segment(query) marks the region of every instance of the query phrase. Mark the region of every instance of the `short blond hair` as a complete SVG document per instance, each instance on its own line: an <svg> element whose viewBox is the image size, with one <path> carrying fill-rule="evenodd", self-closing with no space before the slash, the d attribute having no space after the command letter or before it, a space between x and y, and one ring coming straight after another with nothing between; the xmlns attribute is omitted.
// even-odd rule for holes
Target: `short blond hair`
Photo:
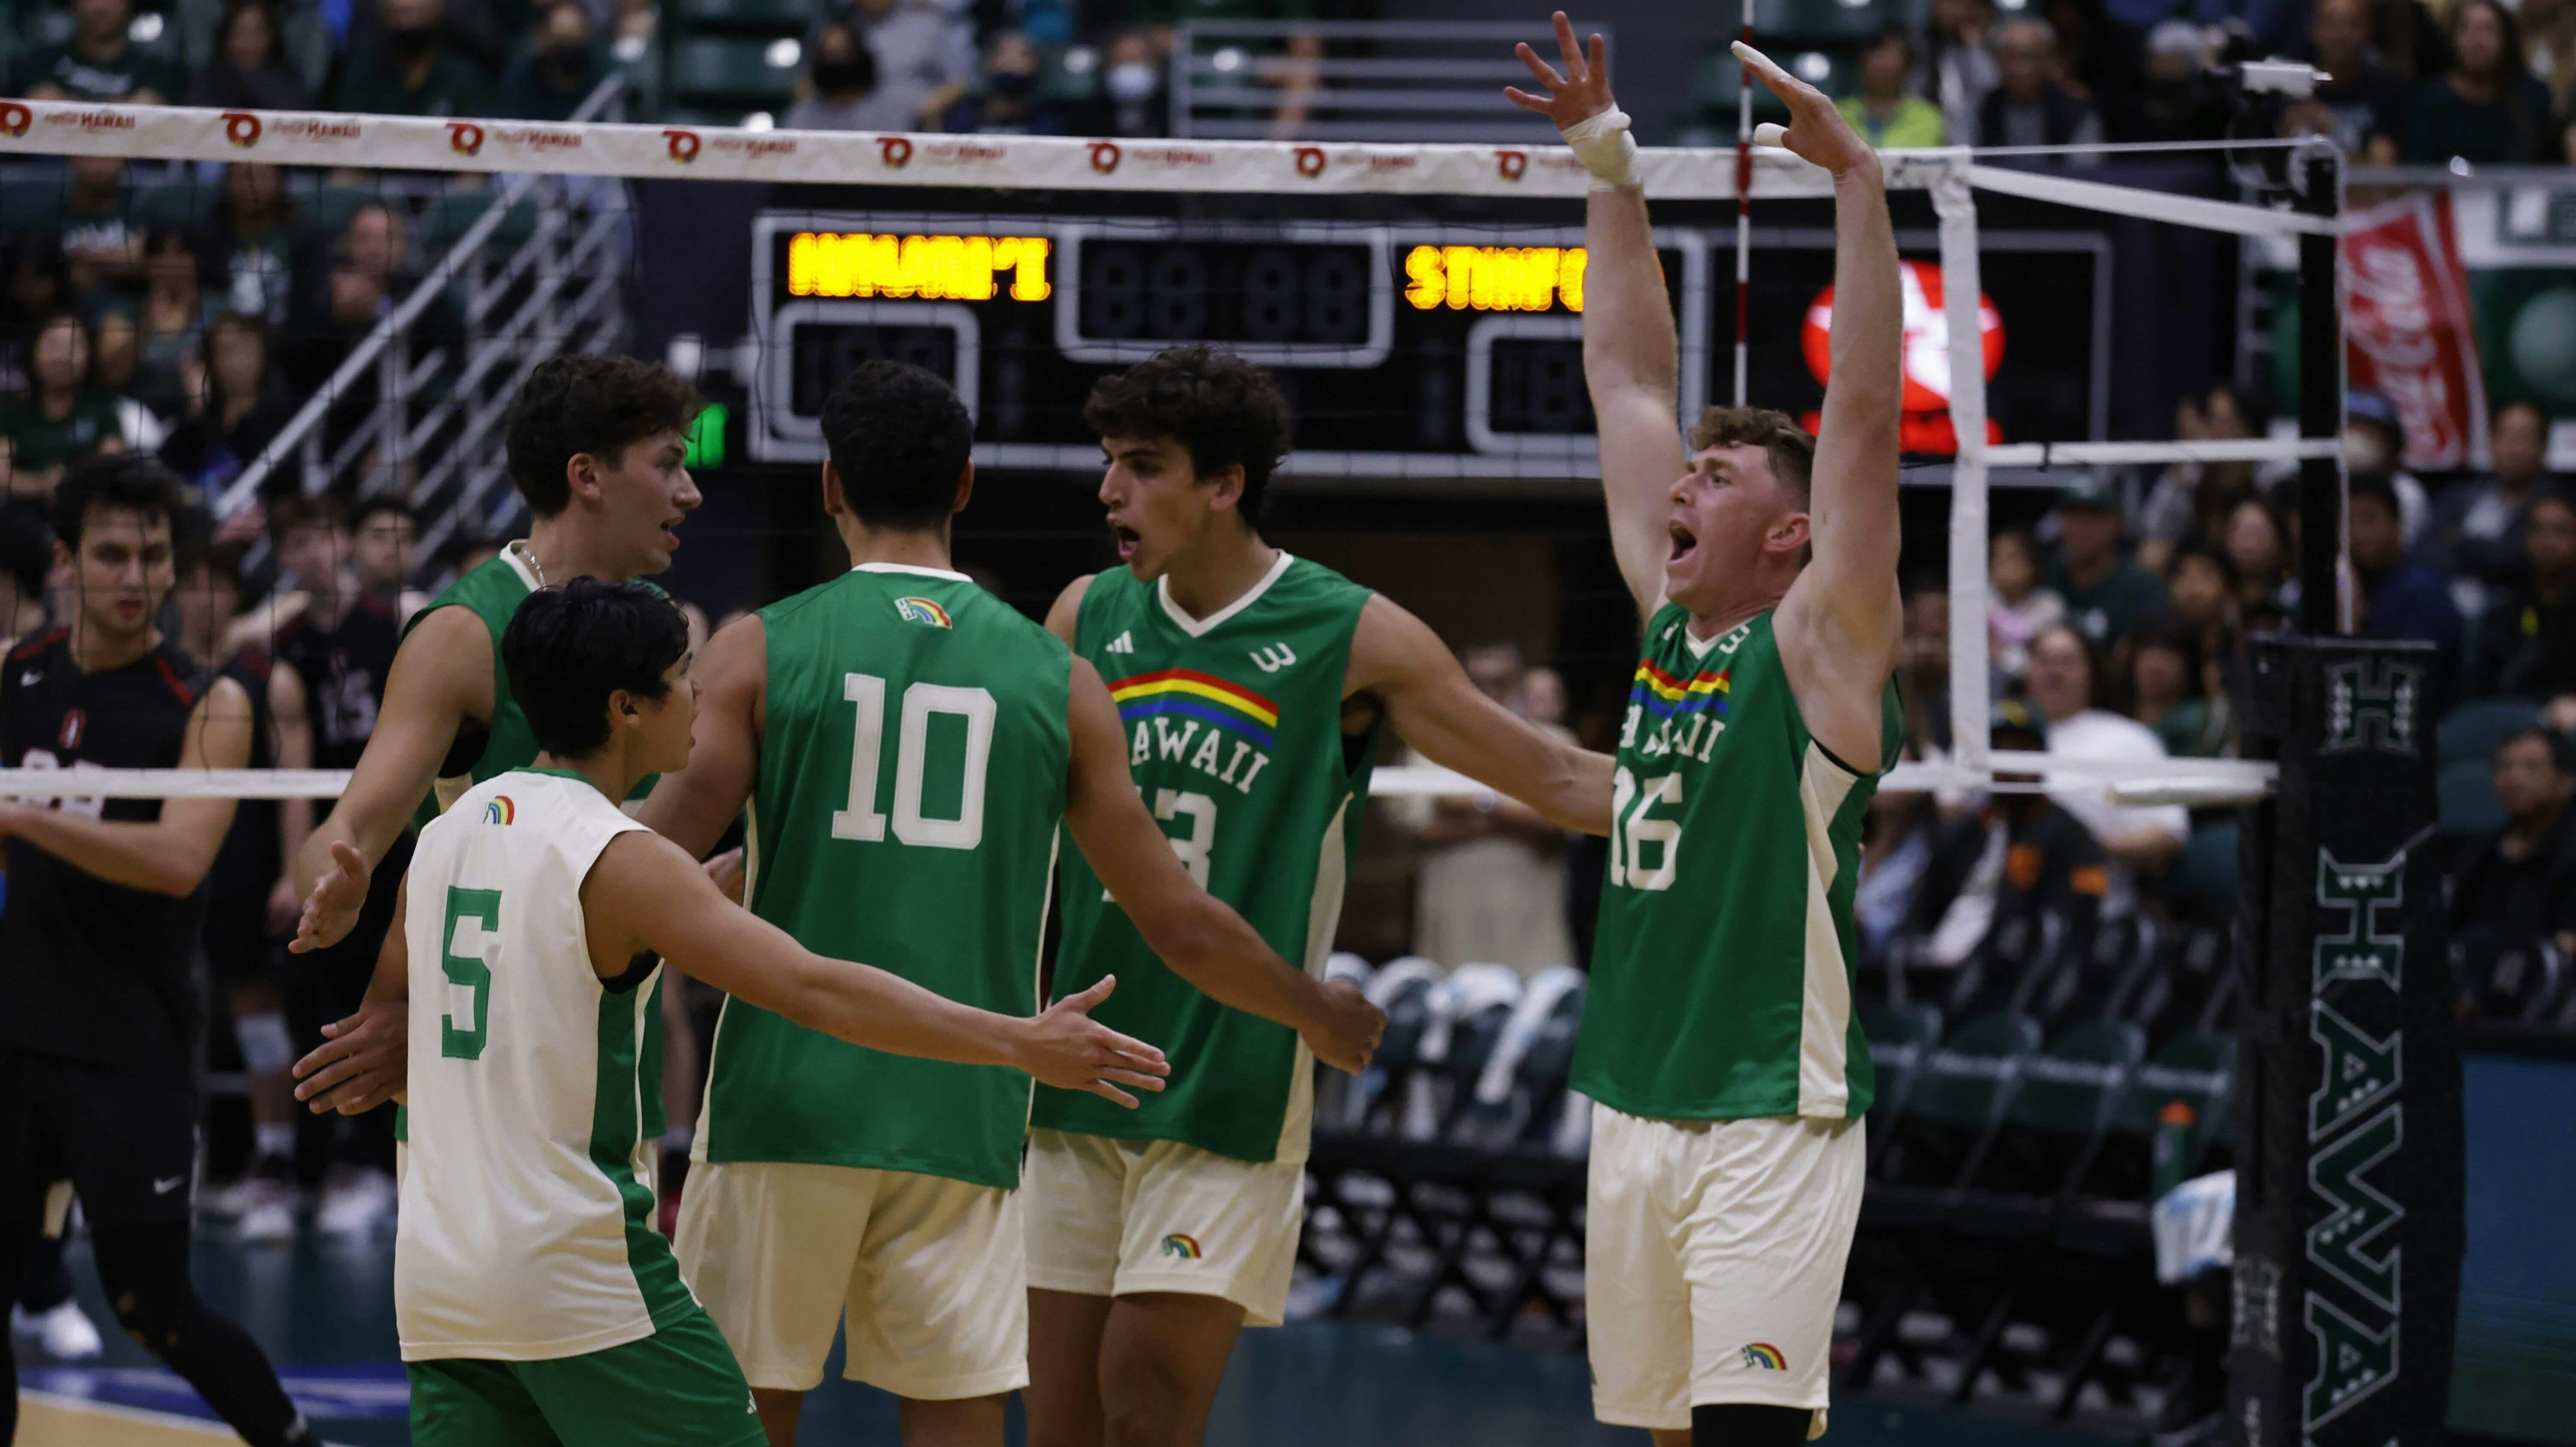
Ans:
<svg viewBox="0 0 2576 1447"><path fill-rule="evenodd" d="M1792 492L1801 510L1808 505L1815 440L1787 414L1771 409L1708 406L1688 438L1693 454L1715 447L1742 445L1758 447L1764 451L1777 480Z"/></svg>

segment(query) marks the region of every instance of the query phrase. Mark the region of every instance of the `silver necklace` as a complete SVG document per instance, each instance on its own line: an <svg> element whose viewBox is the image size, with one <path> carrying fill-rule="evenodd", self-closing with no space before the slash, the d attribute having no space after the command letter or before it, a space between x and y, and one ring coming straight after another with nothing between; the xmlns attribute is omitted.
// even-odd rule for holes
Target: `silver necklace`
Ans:
<svg viewBox="0 0 2576 1447"><path fill-rule="evenodd" d="M544 571L525 542L521 540L515 540L508 544L508 550L525 564L541 589L549 585Z"/></svg>

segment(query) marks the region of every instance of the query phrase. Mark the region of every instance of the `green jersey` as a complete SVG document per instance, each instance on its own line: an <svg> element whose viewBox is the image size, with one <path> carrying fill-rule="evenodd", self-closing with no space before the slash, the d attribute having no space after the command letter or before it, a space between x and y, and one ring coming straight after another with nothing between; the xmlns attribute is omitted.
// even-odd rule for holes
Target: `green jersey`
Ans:
<svg viewBox="0 0 2576 1447"><path fill-rule="evenodd" d="M1246 596L1206 619L1192 619L1171 602L1167 582L1144 583L1122 568L1094 578L1077 612L1076 651L1100 668L1129 731L1132 776L1194 878L1240 913L1280 956L1317 974L1334 937L1378 734L1345 738L1340 716L1351 641L1368 591L1319 565L1285 555ZM1151 950L1078 852L1064 861L1063 931L1054 985L1068 995L1114 972L1119 984L1094 1017L1166 1050L1173 1070L1166 1089L1131 1112L1094 1096L1040 1087L1034 1117L1039 1126L1108 1137L1170 1139L1246 1161L1304 1160L1311 1117L1312 1057L1290 1028L1217 1004L1168 968Z"/></svg>
<svg viewBox="0 0 2576 1447"><path fill-rule="evenodd" d="M817 953L881 967L964 1004L1025 1018L1036 1013L1040 957L1059 826L1068 799L1070 654L1063 643L958 572L870 563L761 612L767 647L766 706L746 850L749 907ZM854 1046L733 998L726 1003L714 1038L698 1144L706 1160L794 1162L905 1171L1016 1188L1032 1083L1019 1071L897 1056Z"/></svg>
<svg viewBox="0 0 2576 1447"><path fill-rule="evenodd" d="M1588 996L1571 1076L1574 1088L1626 1114L1671 1119L1801 1116L1859 1118L1875 1090L1869 1050L1852 1011L1853 905L1861 827L1880 772L1893 763L1902 739L1902 712L1892 681L1883 697L1882 757L1869 773L1836 758L1809 734L1792 694L1769 611L1704 644L1690 637L1685 609L1668 603L1651 618L1624 721L1614 782L1614 829Z"/></svg>
<svg viewBox="0 0 2576 1447"><path fill-rule="evenodd" d="M459 577L408 622L404 635L438 609L453 606L467 609L484 623L490 635L494 691L493 714L487 725L465 721L442 764L431 794L423 799L413 816L415 829L426 824L466 791L498 774L533 763L539 751L529 726L512 694L501 646L502 637L518 606L536 588L536 580L516 554L508 550Z"/></svg>

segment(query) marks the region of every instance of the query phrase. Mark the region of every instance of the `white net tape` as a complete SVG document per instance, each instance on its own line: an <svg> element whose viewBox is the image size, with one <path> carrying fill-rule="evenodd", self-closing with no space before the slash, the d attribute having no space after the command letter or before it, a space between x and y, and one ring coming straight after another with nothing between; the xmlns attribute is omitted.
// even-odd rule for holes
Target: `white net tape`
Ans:
<svg viewBox="0 0 2576 1447"><path fill-rule="evenodd" d="M578 122L556 124L0 100L0 157L52 154L400 170L1072 192L1366 195L1580 200L1589 188L1586 170L1562 147L1470 144L1363 144L768 131ZM1980 337L1976 189L2109 213L2261 237L2336 231L2341 223L2285 211L1980 164L1967 148L1884 153L1889 189L1927 192L1939 218L1955 436L1949 569L1954 677L1985 678L1988 468L2291 460L2334 455L2332 440L1987 444L1983 370L1974 354ZM2147 780L2136 766L2097 767L2039 756L1989 755L1986 691L1952 690L1954 760L1898 766L1886 789L1987 787L1998 772L2118 781L2121 795L2223 802L2269 788L2270 767L2238 761L2178 759L2157 764ZM347 786L341 772L339 771L0 770L0 798L155 797L334 798ZM1641 148L1636 160L1649 197L1677 201L1734 200L1736 160L1730 149ZM1829 197L1830 178L1798 158L1767 148L1754 154L1752 196L1764 199ZM1478 786L1437 768L1380 769L1375 793L1475 795Z"/></svg>

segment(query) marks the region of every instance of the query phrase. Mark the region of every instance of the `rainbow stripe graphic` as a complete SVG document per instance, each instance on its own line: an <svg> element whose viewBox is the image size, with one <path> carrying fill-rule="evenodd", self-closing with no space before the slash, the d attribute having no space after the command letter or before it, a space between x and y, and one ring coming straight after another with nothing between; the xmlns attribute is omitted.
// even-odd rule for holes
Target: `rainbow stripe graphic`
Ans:
<svg viewBox="0 0 2576 1447"><path fill-rule="evenodd" d="M1163 1255L1183 1260L1200 1260L1203 1254L1200 1244L1192 1236L1176 1233L1167 1235L1162 1240L1160 1248Z"/></svg>
<svg viewBox="0 0 2576 1447"><path fill-rule="evenodd" d="M1275 747L1273 733L1279 721L1278 706L1255 692L1211 675L1187 669L1172 669L1120 678L1108 685L1125 721L1158 714L1186 715L1232 731L1266 749Z"/></svg>
<svg viewBox="0 0 2576 1447"><path fill-rule="evenodd" d="M935 600L920 596L905 596L894 599L894 606L900 617L909 622L945 629L953 628L953 620L947 611Z"/></svg>
<svg viewBox="0 0 2576 1447"><path fill-rule="evenodd" d="M1719 714L1726 713L1731 670L1715 672L1703 671L1686 680L1663 672L1650 661L1641 661L1634 675L1630 702L1643 704L1650 713L1662 718L1703 711Z"/></svg>
<svg viewBox="0 0 2576 1447"><path fill-rule="evenodd" d="M515 804L507 795L496 795L486 803L484 813L485 821L490 824L509 825L515 821Z"/></svg>
<svg viewBox="0 0 2576 1447"><path fill-rule="evenodd" d="M1784 1354L1773 1345L1758 1342L1744 1345L1741 1350L1745 1364L1750 1368L1786 1371L1787 1365Z"/></svg>

